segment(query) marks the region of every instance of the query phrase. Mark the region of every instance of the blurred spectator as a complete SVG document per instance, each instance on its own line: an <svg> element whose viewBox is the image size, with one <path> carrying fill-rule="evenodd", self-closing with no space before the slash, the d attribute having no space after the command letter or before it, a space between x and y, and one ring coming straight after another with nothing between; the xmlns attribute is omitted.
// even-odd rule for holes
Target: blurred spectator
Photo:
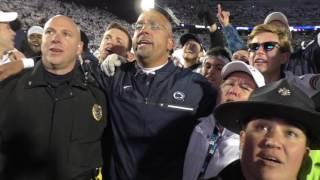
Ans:
<svg viewBox="0 0 320 180"><path fill-rule="evenodd" d="M8 63L12 61L17 61L23 59L21 58L25 58L23 54L15 49L14 48L14 41L15 33L11 28L9 24L11 22L15 20L18 16L19 15L15 12L6 12L0 11L0 65L2 65ZM0 74L3 75L3 73L1 69Z"/></svg>
<svg viewBox="0 0 320 180"><path fill-rule="evenodd" d="M7 78L8 77L21 71L23 67L27 68L29 67L33 67L34 63L32 59L31 60L26 58L25 57L21 52L14 48L14 41L15 33L10 27L9 23L13 21L17 18L18 14L15 12L6 12L0 11L0 81Z"/></svg>
<svg viewBox="0 0 320 180"><path fill-rule="evenodd" d="M230 53L224 48L220 47L216 47L216 48L209 49L206 54L202 59L204 59L202 61L201 74L208 79L211 84L216 88L219 88L223 80L221 75L221 71L224 66L231 61Z"/></svg>
<svg viewBox="0 0 320 180"><path fill-rule="evenodd" d="M84 61L88 60L91 61L98 62L98 60L91 52L88 46L89 42L89 40L85 32L81 30L80 33L81 31L81 40L83 43L83 50L81 55L81 59L80 60Z"/></svg>
<svg viewBox="0 0 320 180"><path fill-rule="evenodd" d="M26 40L26 34L24 30L22 28L22 24L21 22L18 18L14 20L15 21L10 22L11 29L16 32L14 43L15 41L15 48L21 51L22 47Z"/></svg>
<svg viewBox="0 0 320 180"><path fill-rule="evenodd" d="M195 72L199 72L200 66L201 64L200 59L204 54L203 55L204 50L201 42L197 35L192 34L188 33L189 34L184 34L180 39L180 43L182 47L183 52L182 54L183 58L182 65L183 63L183 68L188 68L194 71Z"/></svg>
<svg viewBox="0 0 320 180"><path fill-rule="evenodd" d="M4 12L0 11L0 65L10 62L10 56L9 51L14 49L14 41L15 33L11 28L9 24L9 22L10 22L14 21L17 17L18 16L16 12Z"/></svg>
<svg viewBox="0 0 320 180"><path fill-rule="evenodd" d="M121 25L115 22L114 22L110 24L109 24L105 32L101 41L100 46L97 52L95 53L97 58L98 58L100 63L104 61L108 55L115 53L123 57L127 58L127 54L130 52L132 45L132 40L130 35L127 29Z"/></svg>
<svg viewBox="0 0 320 180"><path fill-rule="evenodd" d="M40 57L41 55L41 46L42 40L43 28L39 26L32 26L28 29L27 34L27 42L25 42L21 49L21 52L25 54L25 56L29 58L33 57ZM34 58L36 59L38 58Z"/></svg>
<svg viewBox="0 0 320 180"><path fill-rule="evenodd" d="M210 116L200 119L200 123L195 127L191 136L186 155L184 166L183 180L191 180L206 179L214 177L226 166L232 162L238 159L240 154L239 149L239 136L218 124L212 113ZM264 86L265 84L263 76L260 72L251 66L239 61L235 62L231 62L224 66L220 75L224 81L219 88L218 100L217 104L221 104L229 102L240 101L246 101L254 89Z"/></svg>
<svg viewBox="0 0 320 180"><path fill-rule="evenodd" d="M249 53L247 49L248 48L244 48L240 49L236 51L232 54L232 61L239 60L244 62L248 64L249 64Z"/></svg>

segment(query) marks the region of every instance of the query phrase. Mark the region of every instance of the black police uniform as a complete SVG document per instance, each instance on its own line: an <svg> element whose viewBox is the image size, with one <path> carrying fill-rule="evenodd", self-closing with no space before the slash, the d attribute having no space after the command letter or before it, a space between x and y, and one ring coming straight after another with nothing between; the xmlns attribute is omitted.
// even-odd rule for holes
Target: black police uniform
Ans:
<svg viewBox="0 0 320 180"><path fill-rule="evenodd" d="M102 165L101 138L106 125L106 119L107 115L106 106L106 99L104 93L99 88L93 79L87 79L82 71L81 66L77 63L73 71L64 76L58 76L48 73L44 68L42 62L38 62L34 68L26 71L16 76L12 77L1 83L0 88L0 103L1 107L0 122L0 165L1 179L22 179L51 180L84 179L88 180L96 175L96 168L103 166Z"/></svg>

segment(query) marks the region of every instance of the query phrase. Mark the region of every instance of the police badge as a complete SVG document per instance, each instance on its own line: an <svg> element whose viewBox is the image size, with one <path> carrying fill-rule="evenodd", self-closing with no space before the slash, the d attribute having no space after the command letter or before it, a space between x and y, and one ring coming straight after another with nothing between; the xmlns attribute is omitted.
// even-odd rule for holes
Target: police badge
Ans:
<svg viewBox="0 0 320 180"><path fill-rule="evenodd" d="M100 105L96 104L94 104L92 108L92 114L95 120L99 122L101 119L103 115L102 108Z"/></svg>

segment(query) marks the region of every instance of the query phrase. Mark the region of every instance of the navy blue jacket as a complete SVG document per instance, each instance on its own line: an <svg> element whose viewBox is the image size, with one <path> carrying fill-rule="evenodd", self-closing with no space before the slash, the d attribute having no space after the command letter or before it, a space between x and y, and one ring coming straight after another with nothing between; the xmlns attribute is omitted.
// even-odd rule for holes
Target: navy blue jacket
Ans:
<svg viewBox="0 0 320 180"><path fill-rule="evenodd" d="M110 119L112 130L113 142L110 165L106 161L111 180L131 180L135 179L139 180L150 179L154 180L159 179L173 180L182 179L183 165L186 150L190 135L199 117L207 116L211 113L215 105L216 99L216 92L210 85L204 77L188 70L177 67L171 61L162 68L156 71L155 77L148 77L137 67L136 63L131 63L123 64L113 77L108 77L104 78L105 88L110 106Z"/></svg>

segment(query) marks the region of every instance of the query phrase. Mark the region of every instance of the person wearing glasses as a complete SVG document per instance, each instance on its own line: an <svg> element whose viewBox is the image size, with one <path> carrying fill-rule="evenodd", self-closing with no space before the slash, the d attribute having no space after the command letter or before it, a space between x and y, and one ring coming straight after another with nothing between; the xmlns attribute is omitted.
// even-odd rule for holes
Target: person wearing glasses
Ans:
<svg viewBox="0 0 320 180"><path fill-rule="evenodd" d="M314 95L320 90L319 74L306 74L302 76L296 76L291 72L284 69L289 60L290 54L292 49L289 38L288 33L270 24L262 24L255 27L248 37L248 41L247 43L249 54L249 64L255 67L264 75L266 83L267 84L284 78L295 83L296 85L304 90L308 96L312 97Z"/></svg>
<svg viewBox="0 0 320 180"><path fill-rule="evenodd" d="M301 75L311 73L320 73L320 59L319 61L320 53L320 33L316 33L318 34L313 38L313 40L309 42L307 46L303 47L302 46L295 49L295 51L291 54L289 59L290 59L286 65L285 69L292 72L296 75ZM290 30L289 22L286 16L286 15L281 12L273 12L269 14L268 14L264 21L264 24L269 24L273 25L278 29L283 30L288 34L290 42L291 40L292 42L292 34Z"/></svg>
<svg viewBox="0 0 320 180"><path fill-rule="evenodd" d="M134 25L134 33L132 46L137 61L121 64L115 71L114 75L109 77L105 76L103 80L106 85L105 89L110 105L109 118L111 124L112 132L111 152L110 161L105 161L107 175L107 179L116 180L124 179L139 180L155 180L159 179L173 180L182 179L184 157L192 130L197 123L199 118L207 116L211 113L215 105L216 99L216 92L203 76L188 70L175 66L173 62L169 57L169 52L173 49L174 45L170 16L162 9L159 8L146 11L141 14Z"/></svg>
<svg viewBox="0 0 320 180"><path fill-rule="evenodd" d="M224 48L220 47L216 47L208 50L203 58L201 70L201 74L208 79L208 80L215 88L219 88L219 87L223 81L223 79L221 75L221 71L224 66L229 62L231 61L230 53Z"/></svg>
<svg viewBox="0 0 320 180"><path fill-rule="evenodd" d="M249 63L253 66L257 68L264 76L267 84L268 83L278 80L285 76L284 71L284 65L288 62L292 47L289 41L289 37L283 32L270 25L257 25L248 37L248 43L247 41L249 53Z"/></svg>
<svg viewBox="0 0 320 180"><path fill-rule="evenodd" d="M293 72L296 75L302 75L312 73L320 73L320 62L318 57L320 56L320 33L318 33L314 39L308 43L307 47L299 47L295 49L290 56L288 62L284 68L289 71ZM242 41L237 32L230 24L229 20L230 12L222 9L220 4L218 7L218 11L217 16L223 29L222 30L225 38L227 42L229 48L233 53L240 49L241 49L245 46ZM289 41L293 41L288 20L286 16L281 12L271 12L264 20L263 24L270 24L276 27L275 28L285 32L289 37Z"/></svg>

